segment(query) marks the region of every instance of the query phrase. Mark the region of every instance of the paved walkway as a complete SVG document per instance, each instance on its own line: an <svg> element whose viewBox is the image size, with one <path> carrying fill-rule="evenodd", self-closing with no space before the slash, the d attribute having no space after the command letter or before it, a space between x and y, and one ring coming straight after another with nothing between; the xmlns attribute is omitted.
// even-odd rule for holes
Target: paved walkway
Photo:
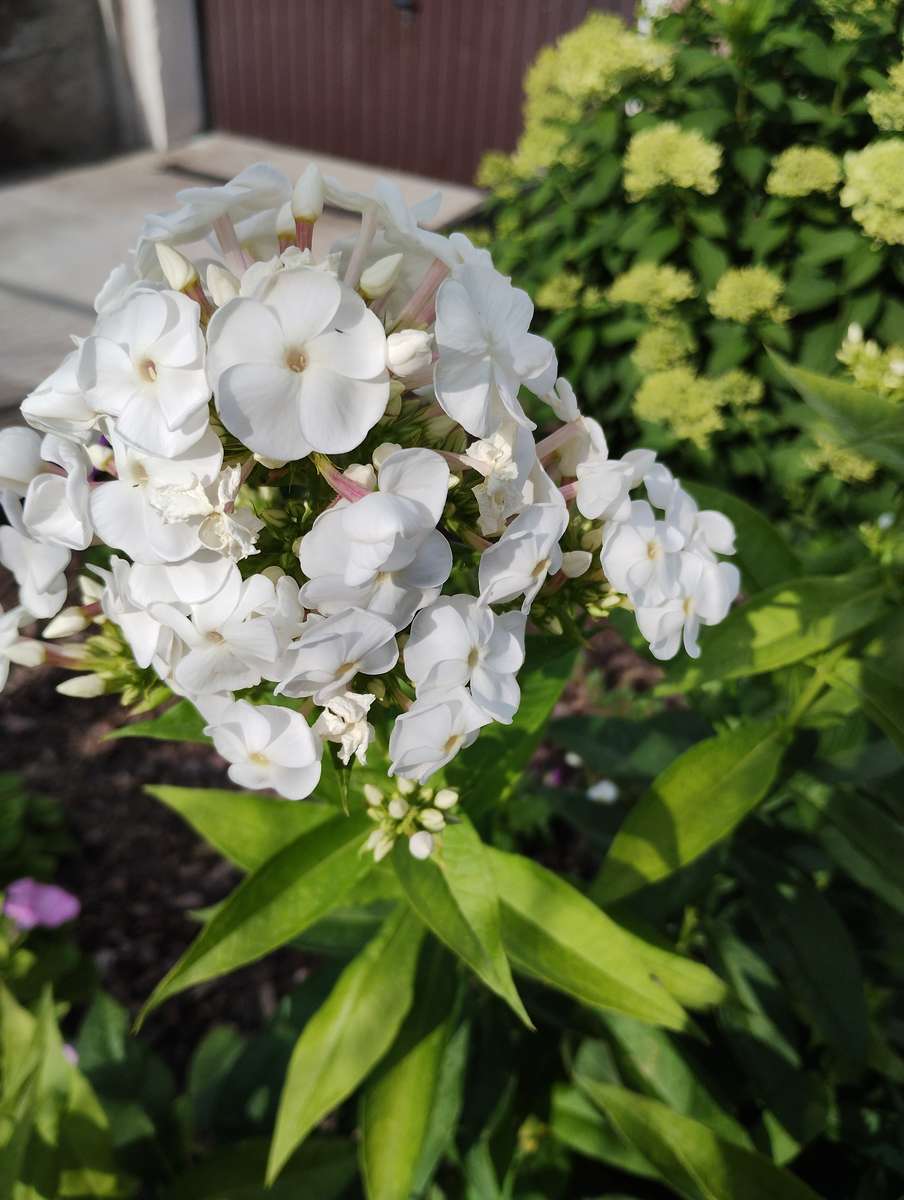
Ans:
<svg viewBox="0 0 904 1200"><path fill-rule="evenodd" d="M53 370L70 347L70 334L87 335L94 320L93 299L110 270L127 257L146 213L175 208L175 192L183 187L224 181L256 161L269 161L295 179L313 155L260 141L215 133L201 136L182 148L163 155L148 150L102 163L57 173L0 188L0 426L16 420L15 411L23 396ZM479 191L316 155L319 165L350 187L366 192L381 173L398 183L410 204L441 189L444 201L435 224L444 225L462 218L480 203ZM357 220L347 214L328 210L317 225L315 249L357 229Z"/></svg>

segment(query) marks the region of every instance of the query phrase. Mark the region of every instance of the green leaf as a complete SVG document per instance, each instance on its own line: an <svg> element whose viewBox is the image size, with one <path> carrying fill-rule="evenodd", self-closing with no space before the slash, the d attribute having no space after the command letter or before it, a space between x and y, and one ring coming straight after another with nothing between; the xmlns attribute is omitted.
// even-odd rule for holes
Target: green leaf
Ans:
<svg viewBox="0 0 904 1200"><path fill-rule="evenodd" d="M311 1139L293 1155L278 1181L271 1188L263 1185L268 1149L266 1139L254 1139L215 1149L196 1166L180 1176L164 1194L164 1200L337 1200L346 1194L357 1173L355 1148L348 1138L320 1137Z"/></svg>
<svg viewBox="0 0 904 1200"><path fill-rule="evenodd" d="M831 679L855 694L868 717L883 731L900 750L904 751L904 614L897 610L889 619L880 625L859 659L846 658L835 664L831 671Z"/></svg>
<svg viewBox="0 0 904 1200"><path fill-rule="evenodd" d="M411 1005L419 950L425 929L411 911L401 907L385 923L378 934L343 971L325 1003L308 1022L294 1047L280 1101L267 1169L267 1184L273 1183L292 1154L310 1131L355 1090L392 1045Z"/></svg>
<svg viewBox="0 0 904 1200"><path fill-rule="evenodd" d="M847 447L879 462L900 474L904 474L904 407L886 398L840 381L824 377L794 366L774 354L773 361L778 370L800 394L808 406L821 418L830 424L836 437Z"/></svg>
<svg viewBox="0 0 904 1200"><path fill-rule="evenodd" d="M122 738L145 737L157 740L209 744L210 739L203 734L203 729L208 723L193 705L187 700L179 700L157 716L120 727L107 734L105 740L112 740Z"/></svg>
<svg viewBox="0 0 904 1200"><path fill-rule="evenodd" d="M432 940L425 945L419 962L414 1002L397 1039L364 1090L361 1105L361 1153L362 1175L368 1200L407 1200L415 1188L417 1171L423 1153L438 1091L444 1054L451 1031L451 1021L457 991L449 982L454 979L454 964L440 944Z"/></svg>
<svg viewBox="0 0 904 1200"><path fill-rule="evenodd" d="M336 816L295 839L246 878L217 911L187 951L159 983L139 1015L139 1024L163 1001L193 985L212 979L260 958L302 932L339 903L346 892L374 865L361 855L361 846L372 826L365 814L352 817Z"/></svg>
<svg viewBox="0 0 904 1200"><path fill-rule="evenodd" d="M885 607L884 589L875 576L860 574L844 576L808 576L775 585L757 594L746 603L734 608L720 625L705 632L702 642L702 657L683 667L674 681L684 689L708 681L741 678L770 672L820 653L865 628L881 616Z"/></svg>
<svg viewBox="0 0 904 1200"><path fill-rule="evenodd" d="M561 638L528 636L527 641L526 666L520 674L521 698L519 710L510 726L494 724L484 729L476 741L453 761L446 774L450 786L460 788L468 799L468 811L475 824L479 824L482 816L507 800L511 795L541 739L548 719L574 669L578 650Z"/></svg>
<svg viewBox="0 0 904 1200"><path fill-rule="evenodd" d="M244 871L253 871L291 842L337 814L333 806L312 801L289 802L256 793L219 789L184 788L165 785L148 785L144 790L179 814L208 842L229 860Z"/></svg>
<svg viewBox="0 0 904 1200"><path fill-rule="evenodd" d="M605 907L685 866L732 833L738 824L766 797L776 777L788 739L784 726L770 721L752 721L692 746L660 775L643 798L632 807L615 838L589 895Z"/></svg>
<svg viewBox="0 0 904 1200"><path fill-rule="evenodd" d="M720 489L696 482L686 482L685 486L702 508L716 510L725 514L734 524L737 532L737 555L735 560L741 571L746 590L755 592L794 578L800 574L800 564L787 542L776 529L774 523L744 501Z"/></svg>
<svg viewBox="0 0 904 1200"><path fill-rule="evenodd" d="M416 1168L413 1191L418 1196L425 1192L442 1157L453 1144L464 1104L465 1082L470 1042L470 1023L463 1021L448 1040L440 1067L435 1096L423 1142L421 1158Z"/></svg>
<svg viewBox="0 0 904 1200"><path fill-rule="evenodd" d="M577 1086L554 1084L550 1104L550 1126L553 1136L577 1153L603 1162L642 1177L658 1178L658 1174L635 1148L622 1137Z"/></svg>
<svg viewBox="0 0 904 1200"><path fill-rule="evenodd" d="M516 969L586 1004L632 1016L649 1023L684 1030L691 1023L685 1012L648 968L636 946L636 941L572 886L548 870L521 856L493 850L491 856L501 903L503 935L506 951Z"/></svg>
<svg viewBox="0 0 904 1200"><path fill-rule="evenodd" d="M404 839L398 839L393 852L393 864L410 905L434 934L469 966L488 987L503 999L529 1028L533 1027L514 985L501 934L499 904L489 852L467 818L463 817L444 831L441 857L419 861L411 855Z"/></svg>
<svg viewBox="0 0 904 1200"><path fill-rule="evenodd" d="M578 1076L578 1084L625 1138L655 1167L673 1190L688 1200L819 1200L817 1194L788 1172L776 1166L764 1157L722 1138L701 1122L679 1114L659 1102L639 1096L623 1088Z"/></svg>
<svg viewBox="0 0 904 1200"><path fill-rule="evenodd" d="M685 1008L702 1009L720 1005L728 995L726 984L705 964L675 952L661 935L631 914L618 911L617 923L623 932L632 938L632 948L652 976L657 979L675 1000Z"/></svg>

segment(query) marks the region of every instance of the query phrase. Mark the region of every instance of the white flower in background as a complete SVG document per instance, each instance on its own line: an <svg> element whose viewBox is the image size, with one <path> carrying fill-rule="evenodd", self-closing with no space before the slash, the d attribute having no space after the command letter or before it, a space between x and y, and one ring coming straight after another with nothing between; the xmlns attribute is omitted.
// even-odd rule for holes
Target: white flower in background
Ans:
<svg viewBox="0 0 904 1200"><path fill-rule="evenodd" d="M479 509L478 526L483 536L495 536L503 532L506 521L534 499L534 489L529 483L531 472L537 467L536 450L531 432L509 419L489 438L472 443L467 450L467 465L478 471L483 477L483 482L472 488Z"/></svg>
<svg viewBox="0 0 904 1200"><path fill-rule="evenodd" d="M222 590L209 600L190 606L188 616L169 604L151 605L151 615L172 630L185 648L174 663L173 676L176 684L189 696L236 690L260 683L265 670L275 662L279 648L273 626L267 618L258 614L273 603L273 583L263 575L256 575L243 582L236 573Z"/></svg>
<svg viewBox="0 0 904 1200"><path fill-rule="evenodd" d="M268 164L258 163L247 167L225 185L187 188L175 194L181 208L172 212L148 215L141 235L151 241L163 241L181 244L195 241L207 235L224 216L232 222L241 221L263 211L278 210L292 195L292 185L282 173Z"/></svg>
<svg viewBox="0 0 904 1200"><path fill-rule="evenodd" d="M138 289L132 292L121 306L101 315L91 336L81 346L78 377L88 401L95 410L115 418L115 428L120 437L143 452L166 458L182 454L202 438L207 427L210 390L204 368L205 346L197 303L179 292Z"/></svg>
<svg viewBox="0 0 904 1200"><path fill-rule="evenodd" d="M87 398L79 377L79 364L81 349L84 343L80 342L78 348L70 352L55 371L22 401L21 411L27 422L35 429L45 433L55 433L70 440L87 441L97 423L99 414Z"/></svg>
<svg viewBox="0 0 904 1200"><path fill-rule="evenodd" d="M9 522L8 526L0 527L0 564L11 572L19 589L19 600L22 607L35 618L50 618L58 613L66 599L68 588L65 572L72 555L67 548L43 543L33 538L24 525L21 504L8 492L3 498L3 509Z"/></svg>
<svg viewBox="0 0 904 1200"><path fill-rule="evenodd" d="M41 437L33 430L20 425L0 430L0 491L10 491L20 497L24 496L32 479L46 469L41 453Z"/></svg>
<svg viewBox="0 0 904 1200"><path fill-rule="evenodd" d="M339 743L339 757L343 764L348 765L353 757L362 765L366 764L366 752L375 732L373 727L367 720L367 714L375 699L372 694L346 691L329 698L313 728L323 740Z"/></svg>
<svg viewBox="0 0 904 1200"><path fill-rule="evenodd" d="M639 605L635 611L639 630L649 642L651 651L656 658L666 660L674 657L682 644L691 658L698 658L700 654L698 639L700 625L713 625L723 621L739 591L740 577L737 568L731 563L709 561L692 552L680 555L679 595L657 605Z"/></svg>
<svg viewBox="0 0 904 1200"><path fill-rule="evenodd" d="M118 478L100 484L91 490L90 513L97 533L107 545L125 552L136 562L149 564L172 563L186 559L202 548L199 535L200 513L187 511L185 503L174 512L168 506L176 505L177 497L194 496L197 488L205 488L218 477L222 461L222 446L215 434L209 429L194 446L174 457L157 457L135 450L115 434L111 437Z"/></svg>
<svg viewBox="0 0 904 1200"><path fill-rule="evenodd" d="M41 445L41 455L44 460L59 467L65 474L42 472L34 477L28 485L23 507L23 521L30 535L39 541L71 549L84 550L91 542L94 532L90 516L88 474L92 462L83 447L54 435L46 435Z"/></svg>
<svg viewBox="0 0 904 1200"><path fill-rule="evenodd" d="M158 658L161 663L168 658L173 639L173 631L151 615L146 607L136 602L130 586L131 576L136 569L124 559L113 554L109 569L94 565L90 568L103 582L100 602L104 615L121 629L139 667L147 668Z"/></svg>
<svg viewBox="0 0 904 1200"><path fill-rule="evenodd" d="M28 614L21 608L16 608L4 613L0 607L0 692L4 688L8 678L11 662L30 667L36 666L43 662L46 654L45 648L37 640L21 637L19 630L21 624L28 619Z"/></svg>
<svg viewBox="0 0 904 1200"><path fill-rule="evenodd" d="M297 581L274 566L262 573L273 582L272 600L259 609L259 613L270 621L276 636L278 653L275 663L264 671L264 677L276 683L286 676L291 657L290 645L301 635L305 614Z"/></svg>
<svg viewBox="0 0 904 1200"><path fill-rule="evenodd" d="M418 700L443 697L452 689L469 685L472 698L484 712L497 721L509 724L520 704L520 690L515 676L524 663L524 638L526 615L514 612L498 616L476 598L465 594L440 598L415 616L404 652L405 671L416 687Z"/></svg>
<svg viewBox="0 0 904 1200"><path fill-rule="evenodd" d="M568 515L564 505L550 504L535 504L524 510L506 529L499 541L485 550L481 556L478 571L480 598L486 604L505 603L523 594L522 612L527 613L536 595L550 574L555 574L561 566L562 552L558 544L567 527Z"/></svg>
<svg viewBox="0 0 904 1200"><path fill-rule="evenodd" d="M716 553L730 555L735 554L735 531L733 523L723 513L713 510L700 510L694 498L681 487L662 464L658 464L656 478L646 475L645 482L648 494L661 507L665 508L667 520L680 530L685 540L685 549L691 550L712 561L716 561ZM665 477L671 478L671 487Z"/></svg>
<svg viewBox="0 0 904 1200"><path fill-rule="evenodd" d="M254 452L284 461L303 458L313 450L340 454L354 449L384 413L389 396L389 378L386 369L386 339L382 324L358 296L324 271L301 268L272 276L265 281L254 299L239 297L216 311L208 327L208 370L219 412L226 428Z"/></svg>
<svg viewBox="0 0 904 1200"><path fill-rule="evenodd" d="M411 708L396 719L390 738L389 753L391 763L388 774L423 783L434 773L453 759L460 751L473 743L482 727L492 720L474 701L465 687L452 690L442 699L417 700Z"/></svg>
<svg viewBox="0 0 904 1200"><path fill-rule="evenodd" d="M238 786L254 790L270 788L286 799L299 800L309 796L315 789L320 779L322 746L319 738L299 713L281 706L252 704L242 699L225 707L215 721L205 728L219 754L230 763L227 774Z"/></svg>
<svg viewBox="0 0 904 1200"><path fill-rule="evenodd" d="M310 532L302 538L299 553L301 567L309 582L301 589L305 606L324 612L337 612L352 606L369 610L391 621L399 629L408 624L417 608L431 599L448 577L453 563L449 543L435 528L445 506L450 472L443 458L433 451L413 448L398 451L381 460L377 476L378 489L354 502L341 501L319 516Z"/></svg>
<svg viewBox="0 0 904 1200"><path fill-rule="evenodd" d="M378 675L391 670L398 660L398 648L395 638L395 628L387 621L371 613L352 609L326 618L308 617L298 640L290 649L289 665L286 676L276 689L277 693L292 697L313 696L315 703L324 705L335 696L345 692L357 674Z"/></svg>
<svg viewBox="0 0 904 1200"><path fill-rule="evenodd" d="M495 433L507 415L528 428L533 428L517 397L520 386L548 371L555 358L551 343L528 332L534 309L529 297L492 269L468 265L442 283L437 294L435 334L439 356L434 369L434 385L439 402L447 414L475 436L485 438Z"/></svg>
<svg viewBox="0 0 904 1200"><path fill-rule="evenodd" d="M653 464L655 453L647 450L636 450L628 452L621 460L609 459L607 446L603 437L602 446L576 467L577 483L576 501L579 512L586 518L620 521L628 519L631 513L630 491L639 484L645 472Z"/></svg>
<svg viewBox="0 0 904 1200"><path fill-rule="evenodd" d="M618 799L620 792L617 784L613 781L609 779L601 779L589 787L586 791L586 798L597 803L608 804L612 804Z"/></svg>
<svg viewBox="0 0 904 1200"><path fill-rule="evenodd" d="M543 400L552 408L558 419L564 423L569 423L577 420L580 415L576 395L572 386L566 378L560 376L556 381L554 388L543 396Z"/></svg>
<svg viewBox="0 0 904 1200"><path fill-rule="evenodd" d="M632 501L627 519L610 524L606 529L601 552L601 562L607 578L614 589L627 595L638 605L657 605L678 595L679 588L680 552L684 546L684 538L678 527L667 521L657 520L647 501Z"/></svg>

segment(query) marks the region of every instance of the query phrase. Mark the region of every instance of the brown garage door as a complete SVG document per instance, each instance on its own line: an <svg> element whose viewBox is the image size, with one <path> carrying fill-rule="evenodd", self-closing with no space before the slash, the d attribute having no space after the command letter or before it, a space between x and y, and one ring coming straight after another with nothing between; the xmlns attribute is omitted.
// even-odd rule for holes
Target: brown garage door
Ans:
<svg viewBox="0 0 904 1200"><path fill-rule="evenodd" d="M216 127L385 166L470 183L484 149L512 149L520 129L521 81L525 69L540 48L579 23L591 8L631 12L634 0L366 0L201 0L211 122Z"/></svg>

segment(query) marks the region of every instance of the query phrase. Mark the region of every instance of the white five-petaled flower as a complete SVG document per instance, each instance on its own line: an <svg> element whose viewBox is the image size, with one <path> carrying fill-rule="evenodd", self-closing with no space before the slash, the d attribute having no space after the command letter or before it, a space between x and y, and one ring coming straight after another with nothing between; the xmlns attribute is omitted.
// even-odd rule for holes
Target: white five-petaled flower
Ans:
<svg viewBox="0 0 904 1200"><path fill-rule="evenodd" d="M274 705L256 705L242 699L227 706L205 730L212 739L219 754L229 762L228 777L242 788L257 790L270 788L286 799L299 800L309 796L317 786L321 772L322 742L300 714L288 708Z"/></svg>
<svg viewBox="0 0 904 1200"><path fill-rule="evenodd" d="M162 664L168 657L174 636L171 630L151 615L146 606L137 602L130 586L131 576L136 568L120 557L113 555L110 560L109 569L94 565L90 569L99 577L103 584L100 601L104 615L120 628L139 667L147 669L157 658Z"/></svg>
<svg viewBox="0 0 904 1200"><path fill-rule="evenodd" d="M175 195L181 207L171 212L148 215L141 236L149 240L182 243L192 242L206 236L221 217L238 223L259 213L278 209L291 197L292 187L289 181L280 171L266 163L257 163L246 168L224 185L183 189Z"/></svg>
<svg viewBox="0 0 904 1200"><path fill-rule="evenodd" d="M389 774L423 783L436 771L452 760L459 752L473 743L482 727L493 719L475 703L465 686L454 689L441 699L417 700L411 708L396 719L390 738L389 749L390 763Z"/></svg>
<svg viewBox="0 0 904 1200"><path fill-rule="evenodd" d="M517 397L521 384L529 384L548 371L555 358L551 344L544 339L528 332L534 306L525 292L514 287L492 268L468 265L443 282L438 291L435 334L439 356L434 368L434 384L437 397L445 412L472 434L483 439L494 434L507 415L528 428L533 428Z"/></svg>
<svg viewBox="0 0 904 1200"><path fill-rule="evenodd" d="M625 520L610 523L606 529L600 556L604 572L613 588L629 596L637 606L657 605L679 594L680 553L686 541L678 527L666 520L657 520L651 507L646 501L632 501L629 514Z"/></svg>
<svg viewBox="0 0 904 1200"><path fill-rule="evenodd" d="M0 431L0 491L10 491L20 497L24 496L33 478L46 469L41 453L41 438L35 431L23 426L13 426Z"/></svg>
<svg viewBox="0 0 904 1200"><path fill-rule="evenodd" d="M714 625L724 620L739 590L740 578L737 568L731 563L710 561L692 552L681 554L678 581L680 591L677 596L657 605L639 605L635 611L639 630L649 642L651 651L656 658L666 660L675 656L682 643L690 657L698 658L700 654L698 639L700 625Z"/></svg>
<svg viewBox="0 0 904 1200"><path fill-rule="evenodd" d="M576 467L577 483L576 503L579 511L585 518L621 521L628 519L631 513L630 490L637 486L655 459L654 452L641 449L630 451L620 460L608 458L608 448L603 436L601 445Z"/></svg>
<svg viewBox="0 0 904 1200"><path fill-rule="evenodd" d="M558 544L567 527L568 517L564 504L534 504L523 511L506 529L499 541L484 551L480 558L478 577L481 599L486 604L505 603L523 593L522 612L528 613L536 595L550 574L555 574L561 566L562 552Z"/></svg>
<svg viewBox="0 0 904 1200"><path fill-rule="evenodd" d="M70 549L61 546L44 543L32 537L24 524L21 506L11 493L7 493L2 505L10 525L0 528L0 564L10 570L18 586L20 605L35 618L49 618L58 613L66 598L68 588L65 573L71 558Z"/></svg>
<svg viewBox="0 0 904 1200"><path fill-rule="evenodd" d="M478 527L484 536L495 536L503 532L507 520L533 500L533 488L529 483L531 472L537 468L536 450L530 431L509 419L489 438L474 442L468 447L466 464L483 475L483 481L471 489L478 503Z"/></svg>
<svg viewBox="0 0 904 1200"><path fill-rule="evenodd" d="M21 411L27 422L35 429L44 433L55 433L70 440L87 441L98 421L99 413L89 401L80 380L79 365L84 342L80 342L77 348L68 353L58 368L22 401Z"/></svg>
<svg viewBox="0 0 904 1200"><path fill-rule="evenodd" d="M88 402L96 411L115 418L116 432L128 443L146 453L166 458L182 454L203 438L208 422L207 403L211 394L204 368L205 350L198 303L179 292L138 288L129 293L121 305L99 316L94 332L81 346L78 377Z"/></svg>
<svg viewBox="0 0 904 1200"><path fill-rule="evenodd" d="M347 766L353 756L360 764L366 764L366 754L368 746L374 735L374 728L367 720L367 714L376 697L370 693L359 693L345 691L328 699L313 728L324 740L339 743L339 758Z"/></svg>
<svg viewBox="0 0 904 1200"><path fill-rule="evenodd" d="M515 676L524 662L525 613L514 612L498 615L476 598L467 594L440 598L416 615L404 651L405 671L416 687L418 699L441 698L451 690L469 684L471 696L482 710L498 722L510 723L520 703L520 690Z"/></svg>
<svg viewBox="0 0 904 1200"><path fill-rule="evenodd" d="M355 449L384 413L389 395L385 334L382 324L357 294L324 271L302 267L267 277L254 298L238 297L216 311L208 328L208 371L220 415L226 428L254 452L284 461L303 458L311 452L342 453Z"/></svg>
<svg viewBox="0 0 904 1200"><path fill-rule="evenodd" d="M399 450L382 459L377 476L378 489L354 502L341 501L319 516L310 532L302 538L299 554L302 571L309 577L301 592L306 607L332 614L351 607L366 609L391 621L397 630L406 627L417 608L433 599L451 571L452 555L448 542L435 528L446 502L450 471L443 458L432 450L414 448Z"/></svg>
<svg viewBox="0 0 904 1200"><path fill-rule="evenodd" d="M23 520L30 535L40 541L70 549L84 550L91 542L94 533L89 511L89 495L88 472L92 463L83 447L55 435L46 435L41 444L41 455L44 460L60 468L65 474L43 472L35 476L28 485L23 507Z"/></svg>
<svg viewBox="0 0 904 1200"><path fill-rule="evenodd" d="M290 649L286 676L276 689L278 693L292 697L313 696L315 703L324 705L334 696L346 691L357 674L376 675L392 670L398 659L398 648L395 638L395 628L387 620L362 610L351 609L327 618L309 617L302 628L301 636Z"/></svg>

